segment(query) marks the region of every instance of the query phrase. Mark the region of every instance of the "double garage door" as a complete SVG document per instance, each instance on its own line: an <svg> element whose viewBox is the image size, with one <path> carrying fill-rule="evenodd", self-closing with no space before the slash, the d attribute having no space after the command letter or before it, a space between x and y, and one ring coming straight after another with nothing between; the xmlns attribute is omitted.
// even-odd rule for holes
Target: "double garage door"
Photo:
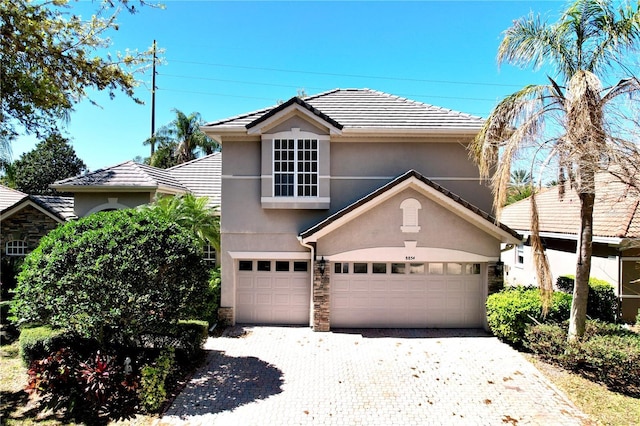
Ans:
<svg viewBox="0 0 640 426"><path fill-rule="evenodd" d="M330 323L332 328L415 327L482 327L484 323L484 289L481 271L483 265L476 263L386 263L341 262L331 264L326 273L331 274L330 295ZM237 264L236 319L237 323L272 324L309 324L311 301L310 286L310 263L306 261L246 260Z"/></svg>
<svg viewBox="0 0 640 426"><path fill-rule="evenodd" d="M473 327L482 327L484 322L484 292L481 276L481 264L475 263L358 263L334 263L331 280L331 327L383 327L387 328L400 327L432 327L436 328Z"/></svg>

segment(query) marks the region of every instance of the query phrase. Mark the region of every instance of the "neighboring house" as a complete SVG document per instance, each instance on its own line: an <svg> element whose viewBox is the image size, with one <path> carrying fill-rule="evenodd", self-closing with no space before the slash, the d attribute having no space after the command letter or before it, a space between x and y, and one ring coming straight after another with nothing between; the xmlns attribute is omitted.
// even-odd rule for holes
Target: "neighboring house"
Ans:
<svg viewBox="0 0 640 426"><path fill-rule="evenodd" d="M225 159L222 168L221 259L222 283L220 316L229 323L307 324L322 332L334 327L484 327L486 316L484 306L491 282L502 279L494 276L501 243L518 244L520 236L488 215L493 201L490 189L480 182L477 166L470 160L466 147L484 123L480 118L367 89L338 89L303 99L293 98L281 105L206 124L201 129L224 146Z"/></svg>
<svg viewBox="0 0 640 426"><path fill-rule="evenodd" d="M29 195L4 186L0 185L0 257L4 258L24 256L38 246L40 239L51 230L55 228L61 223L74 218L72 197Z"/></svg>
<svg viewBox="0 0 640 426"><path fill-rule="evenodd" d="M640 231L640 197L638 191L620 182L607 173L600 173L596 180L596 197L593 216L593 250L591 276L610 282L621 300L623 320L634 322L640 306ZM554 281L561 275L575 275L577 256L576 252L578 233L580 226L580 204L577 192L569 189L561 200L557 186L542 190L536 197L539 213L540 234L546 249ZM536 285L536 276L529 241L503 253L502 258L505 264L506 279L510 284ZM501 221L526 236L531 234L530 217L530 199L526 199L504 207L501 217Z"/></svg>
<svg viewBox="0 0 640 426"><path fill-rule="evenodd" d="M55 182L51 187L60 191L73 193L72 204L74 214L78 217L83 217L95 212L131 208L150 203L158 196L191 193L199 197L207 197L209 207L216 208L220 206L221 194L221 170L222 154L218 152L166 169L161 169L129 161L82 175ZM217 262L215 250L210 246L206 248L205 259L212 262Z"/></svg>
<svg viewBox="0 0 640 426"><path fill-rule="evenodd" d="M222 154L218 152L168 169L161 169L129 161L82 175L55 182L51 187L57 190L74 194L74 212L79 218L95 212L135 207L152 202L156 196L181 194L190 192L199 197L208 197L210 206L220 205L220 179Z"/></svg>

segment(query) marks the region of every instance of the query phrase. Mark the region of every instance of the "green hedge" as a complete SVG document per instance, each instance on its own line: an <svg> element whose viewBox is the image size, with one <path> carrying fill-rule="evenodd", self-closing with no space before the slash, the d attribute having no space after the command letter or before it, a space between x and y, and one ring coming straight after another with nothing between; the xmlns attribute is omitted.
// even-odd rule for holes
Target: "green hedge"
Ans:
<svg viewBox="0 0 640 426"><path fill-rule="evenodd" d="M44 359L54 352L64 347L71 347L76 351L80 353L87 353L97 348L97 342L93 340L84 338L67 332L61 329L54 329L48 326L39 326L31 328L23 328L20 333L19 342L19 352L24 364L29 365L32 361Z"/></svg>
<svg viewBox="0 0 640 426"><path fill-rule="evenodd" d="M606 281L595 278L590 278L589 283L589 290L587 306L587 316L592 319L596 319L608 322L615 322L619 311L619 302L612 285ZM556 284L559 289L565 293L572 294L574 285L574 276L568 275L558 277Z"/></svg>
<svg viewBox="0 0 640 426"><path fill-rule="evenodd" d="M39 246L26 257L19 277L12 311L19 323L38 323L69 330L79 335L97 339L105 345L116 344L135 346L140 335L159 333L179 320L197 317L206 301L209 277L209 267L203 260L199 244L192 232L162 217L155 211L120 210L109 212L100 212L60 226L41 239Z"/></svg>
<svg viewBox="0 0 640 426"><path fill-rule="evenodd" d="M531 326L527 331L524 340L525 347L543 358L567 369L575 371L592 380L606 385L612 390L634 396L640 396L640 335L624 329L617 325L604 323L597 321L588 321L585 334L582 339L567 344L568 323L560 324L544 324Z"/></svg>
<svg viewBox="0 0 640 426"><path fill-rule="evenodd" d="M561 292L553 292L552 304L546 317L542 314L542 301L539 289L531 287L512 287L491 295L487 299L487 321L492 332L501 339L517 345L521 344L528 325L538 322L560 322L569 318L571 296Z"/></svg>

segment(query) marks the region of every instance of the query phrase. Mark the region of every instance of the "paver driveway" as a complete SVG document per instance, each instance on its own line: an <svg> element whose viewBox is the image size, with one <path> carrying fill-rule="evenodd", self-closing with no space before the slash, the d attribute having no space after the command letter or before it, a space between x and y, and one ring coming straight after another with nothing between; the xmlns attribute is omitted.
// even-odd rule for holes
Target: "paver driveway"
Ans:
<svg viewBox="0 0 640 426"><path fill-rule="evenodd" d="M480 330L350 330L315 333L308 328L266 327L234 327L226 332L240 337L209 338L206 347L210 352L205 366L199 371L157 424L222 425L441 425L583 425L592 423L516 351Z"/></svg>

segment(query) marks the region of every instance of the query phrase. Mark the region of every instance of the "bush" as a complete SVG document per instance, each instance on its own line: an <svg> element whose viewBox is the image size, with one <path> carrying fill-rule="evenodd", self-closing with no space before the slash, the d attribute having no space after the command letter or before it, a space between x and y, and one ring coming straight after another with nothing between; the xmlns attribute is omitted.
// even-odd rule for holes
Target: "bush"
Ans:
<svg viewBox="0 0 640 426"><path fill-rule="evenodd" d="M56 351L68 342L63 330L55 330L47 326L40 326L42 327L26 328L21 331L19 339L19 353L25 365L29 365L32 361L45 358L51 353Z"/></svg>
<svg viewBox="0 0 640 426"><path fill-rule="evenodd" d="M134 345L141 334L160 332L179 320L197 316L202 307L207 291L208 269L202 258L198 243L192 232L173 223L151 210L121 210L96 213L60 226L41 239L40 246L27 256L20 274L12 311L19 322L38 322L69 330L83 336L95 338L102 343Z"/></svg>
<svg viewBox="0 0 640 426"><path fill-rule="evenodd" d="M567 342L568 323L560 324L544 324L531 326L526 333L524 346L545 359L566 368L577 372L590 379L607 385L612 390L635 396L640 396L640 336L617 325L596 321L588 320L584 337L572 343Z"/></svg>
<svg viewBox="0 0 640 426"><path fill-rule="evenodd" d="M138 401L137 393L138 381L135 375L124 373L123 360L113 354L105 355L100 352L92 353L84 362L82 355L70 348L63 347L40 360L36 360L31 363L28 372L29 377L27 390L42 397L43 405L54 410L66 408L66 415L89 424L95 424L101 419L116 418L129 418L134 414Z"/></svg>
<svg viewBox="0 0 640 426"><path fill-rule="evenodd" d="M184 351L188 359L192 359L199 354L208 336L208 321L192 320L182 320L177 325L177 330L176 334L180 342L181 343L177 346Z"/></svg>
<svg viewBox="0 0 640 426"><path fill-rule="evenodd" d="M587 314L589 318L610 322L615 322L616 320L619 308L619 302L612 285L606 281L595 278L590 278L589 283L589 290L587 306ZM560 276L557 280L556 284L559 290L572 295L575 281L573 276Z"/></svg>
<svg viewBox="0 0 640 426"><path fill-rule="evenodd" d="M208 290L205 297L206 302L198 318L208 322L210 328L212 326L218 321L217 313L220 301L221 282L220 271L219 267L210 271L208 286Z"/></svg>
<svg viewBox="0 0 640 426"><path fill-rule="evenodd" d="M159 410L166 399L167 395L166 388L166 380L173 368L175 361L173 347L162 351L162 352L152 365L145 365L141 370L141 377L140 400L142 405L147 412L155 412Z"/></svg>
<svg viewBox="0 0 640 426"><path fill-rule="evenodd" d="M492 332L499 338L517 345L521 344L528 325L538 322L558 322L568 319L571 301L571 296L561 292L553 292L552 304L546 317L542 316L542 303L539 288L513 287L491 295L487 299L487 321Z"/></svg>

